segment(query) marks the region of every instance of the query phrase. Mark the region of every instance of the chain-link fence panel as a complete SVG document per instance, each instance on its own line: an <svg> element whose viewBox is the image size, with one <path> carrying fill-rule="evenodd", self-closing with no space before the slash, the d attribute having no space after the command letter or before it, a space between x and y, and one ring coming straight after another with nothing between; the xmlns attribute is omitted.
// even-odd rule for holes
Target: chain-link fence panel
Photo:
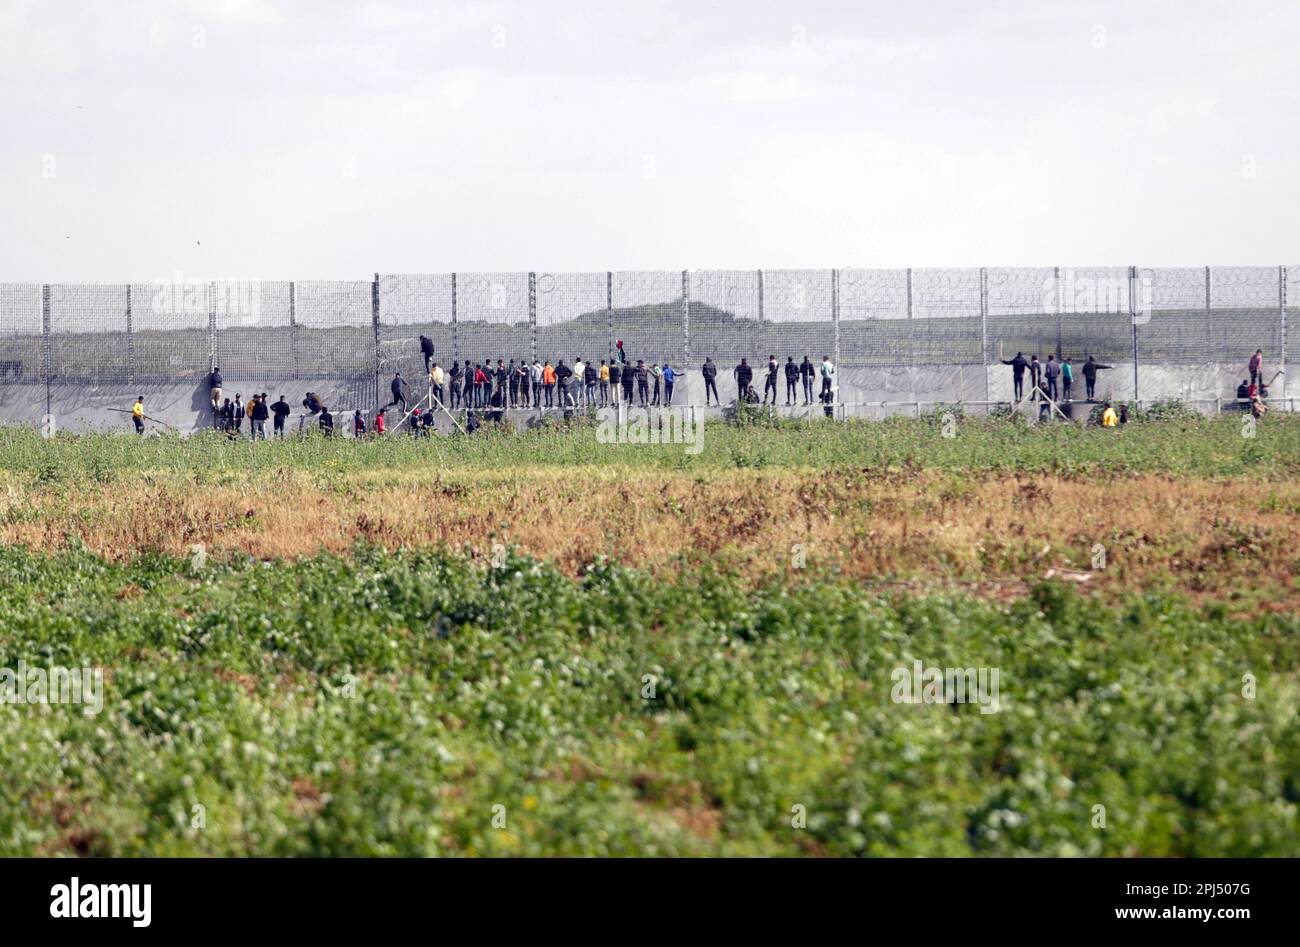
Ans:
<svg viewBox="0 0 1300 947"><path fill-rule="evenodd" d="M917 269L912 272L911 365L982 364L981 343L981 275L979 269Z"/></svg>
<svg viewBox="0 0 1300 947"><path fill-rule="evenodd" d="M839 316L840 362L845 367L893 367L909 365L911 328L908 322L908 274L906 269L879 269L847 268L839 271Z"/></svg>
<svg viewBox="0 0 1300 947"><path fill-rule="evenodd" d="M453 321L453 274L419 274L415 275L384 275L379 280L379 369L381 382L388 382L399 370L418 396L424 392L427 384L421 337L429 338L435 349L429 365L436 363L447 372L456 356L455 329Z"/></svg>
<svg viewBox="0 0 1300 947"><path fill-rule="evenodd" d="M983 357L987 363L994 364L1013 358L1018 351L1027 357L1036 354L1045 359L1048 354L1056 354L1059 343L1065 356L1070 354L1064 350L1064 323L1058 291L1058 278L1054 269L1049 267L1031 268L992 267L987 270L986 331L986 350Z"/></svg>
<svg viewBox="0 0 1300 947"><path fill-rule="evenodd" d="M335 378L355 380L369 378L373 384L377 363L372 308L372 283L367 281L305 281L295 283L295 346L301 373L314 377Z"/></svg>
<svg viewBox="0 0 1300 947"><path fill-rule="evenodd" d="M1063 267L1059 269L1062 319L1061 347L1064 356L1079 365L1090 355L1102 362L1131 362L1133 357L1132 324L1129 295L1129 267Z"/></svg>
<svg viewBox="0 0 1300 947"><path fill-rule="evenodd" d="M1205 268L1151 268L1139 267L1136 271L1133 283L1133 307L1139 357L1141 361L1175 364L1205 363L1212 360L1212 321L1207 306L1207 272Z"/></svg>
<svg viewBox="0 0 1300 947"><path fill-rule="evenodd" d="M152 283L136 283L130 285L132 361L135 379L145 384L170 384L200 379L208 373L212 352L212 336L209 324L209 284L197 282L190 283L158 280ZM245 299L250 306L256 306L257 284L245 284L236 297Z"/></svg>
<svg viewBox="0 0 1300 947"><path fill-rule="evenodd" d="M763 274L757 271L707 271L690 272L690 367L698 367L708 357L720 365L733 366L744 356L754 361L761 346Z"/></svg>
<svg viewBox="0 0 1300 947"><path fill-rule="evenodd" d="M50 381L54 384L100 385L127 384L129 376L129 338L127 330L127 290L125 284L51 284L50 289Z"/></svg>
<svg viewBox="0 0 1300 947"><path fill-rule="evenodd" d="M297 308L296 290L289 282L213 282L209 288L209 302L215 325L214 362L221 370L228 387L239 383L299 378L301 373L315 373L315 353L301 353L296 348L292 309Z"/></svg>
<svg viewBox="0 0 1300 947"><path fill-rule="evenodd" d="M41 285L33 283L0 283L0 383L39 383L42 379L43 321Z"/></svg>
<svg viewBox="0 0 1300 947"><path fill-rule="evenodd" d="M496 365L499 359L506 361L530 357L533 343L529 309L528 273L466 273L457 275L456 338L457 353L462 360L468 358L472 364Z"/></svg>
<svg viewBox="0 0 1300 947"><path fill-rule="evenodd" d="M837 357L831 270L764 270L763 319L758 337L750 347L749 365L755 366L755 386L761 389L760 369L765 370L769 355L775 354L781 364L791 355L798 364L806 354L817 364L823 356L830 356L833 361Z"/></svg>
<svg viewBox="0 0 1300 947"><path fill-rule="evenodd" d="M554 365L561 357L570 365L579 357L598 364L601 359L610 360L614 343L611 326L612 312L609 306L610 275L601 271L584 273L542 273L535 276L536 304L536 355L544 362L548 360ZM525 350L521 354L531 362L532 350Z"/></svg>
<svg viewBox="0 0 1300 947"><path fill-rule="evenodd" d="M1211 301L1210 311L1212 350L1216 361L1245 366L1256 349L1261 349L1275 365L1282 345L1281 271L1275 267L1211 267L1210 295Z"/></svg>
<svg viewBox="0 0 1300 947"><path fill-rule="evenodd" d="M681 368L685 361L686 344L682 294L683 288L682 274L678 271L631 271L613 273L614 331L616 340L622 340L629 364L634 366L638 360L644 360L647 365L668 363Z"/></svg>

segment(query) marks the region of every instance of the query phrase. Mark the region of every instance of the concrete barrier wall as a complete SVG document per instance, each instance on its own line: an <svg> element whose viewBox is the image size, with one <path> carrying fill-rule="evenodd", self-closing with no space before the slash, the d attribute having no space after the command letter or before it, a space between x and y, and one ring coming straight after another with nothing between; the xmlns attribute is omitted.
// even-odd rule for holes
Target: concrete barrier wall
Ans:
<svg viewBox="0 0 1300 947"><path fill-rule="evenodd" d="M128 413L137 395L144 395L146 413L186 435L212 427L207 384L190 382L183 384L145 385L129 389L121 386L0 384L0 424L43 429L50 417L55 431L133 430ZM846 368L837 373L838 399L844 416L880 416L911 413L916 409L907 403L1011 401L1012 377L1009 366L933 365L908 368ZM317 392L336 415L336 425L350 429L352 412L359 407L370 421L376 408L387 401L387 378L381 381L382 400L376 401L374 378L343 380L311 377L294 379L226 378L225 396L232 397L239 391L245 399L264 390L274 402L282 393L294 410L290 425L296 426L303 411L301 402L307 391ZM1181 367L1143 365L1138 369L1141 400L1231 401L1244 373L1240 366L1213 364ZM1098 374L1097 399L1133 401L1133 363L1112 363L1114 367ZM698 371L693 371L675 387L674 405L704 406L704 382ZM737 392L730 365L720 366L718 388L725 404L733 401ZM1271 401L1278 402L1287 394L1281 377L1271 389ZM784 409L785 383L783 372L778 379L778 405ZM1080 374L1073 392L1075 400L1082 400L1086 389ZM516 421L527 426L536 417L519 415ZM761 395L764 376L758 375L754 387ZM802 410L802 385L797 390L796 405ZM450 422L440 417L439 427L450 430ZM814 384L814 399L821 387L819 378Z"/></svg>

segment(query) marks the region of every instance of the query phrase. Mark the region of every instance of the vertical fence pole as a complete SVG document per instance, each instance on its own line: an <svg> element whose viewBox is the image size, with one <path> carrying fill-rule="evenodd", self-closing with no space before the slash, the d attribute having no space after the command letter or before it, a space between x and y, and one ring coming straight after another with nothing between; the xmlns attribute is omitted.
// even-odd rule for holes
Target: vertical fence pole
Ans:
<svg viewBox="0 0 1300 947"><path fill-rule="evenodd" d="M531 271L528 274L528 316L530 329L531 355L534 361L536 360L537 348L537 320L536 311L537 297L535 272Z"/></svg>
<svg viewBox="0 0 1300 947"><path fill-rule="evenodd" d="M1060 276L1060 269L1058 265L1054 270L1054 299L1056 323L1056 336L1055 355L1058 363L1062 360L1063 354L1063 307L1062 286Z"/></svg>
<svg viewBox="0 0 1300 947"><path fill-rule="evenodd" d="M289 320L291 364L292 376L294 380L299 379L298 334L296 315L296 286L295 282L289 282Z"/></svg>
<svg viewBox="0 0 1300 947"><path fill-rule="evenodd" d="M1204 291L1206 327L1206 360L1211 363L1217 360L1214 345L1212 311L1211 268L1206 265L1204 275L1205 287Z"/></svg>
<svg viewBox="0 0 1300 947"><path fill-rule="evenodd" d="M450 303L450 311L453 360L459 362L457 303L457 274L452 271L450 283L451 298Z"/></svg>
<svg viewBox="0 0 1300 947"><path fill-rule="evenodd" d="M380 277L376 271L372 285L372 321L374 349L373 347L375 376L375 401L377 405L380 400L381 381L380 352Z"/></svg>
<svg viewBox="0 0 1300 947"><path fill-rule="evenodd" d="M913 281L912 268L908 267L906 273L906 311L908 335L908 366L913 368L915 364L914 343L913 308Z"/></svg>
<svg viewBox="0 0 1300 947"><path fill-rule="evenodd" d="M840 387L838 380L841 369L840 301L839 296L839 270L836 268L831 270L831 311L833 326L833 359L837 379L836 390L837 395Z"/></svg>
<svg viewBox="0 0 1300 947"><path fill-rule="evenodd" d="M42 284L42 336L41 357L42 375L46 390L46 421L45 430L51 430L50 423L52 417L51 394L52 366L51 317L51 288L49 284Z"/></svg>
<svg viewBox="0 0 1300 947"><path fill-rule="evenodd" d="M217 319L215 303L215 294L210 282L207 287L207 299L209 330L209 373L217 367Z"/></svg>
<svg viewBox="0 0 1300 947"><path fill-rule="evenodd" d="M682 306L684 341L684 361L682 367L683 372L689 370L691 354L690 337L690 299L689 270L682 270Z"/></svg>
<svg viewBox="0 0 1300 947"><path fill-rule="evenodd" d="M129 283L125 287L125 310L127 345L126 380L128 387L135 387L135 377L132 300L132 289Z"/></svg>
<svg viewBox="0 0 1300 947"><path fill-rule="evenodd" d="M984 401L988 402L990 398L989 371L989 350L987 317L988 319L988 274L986 266L980 269L980 330L981 334L980 351L980 362L983 375Z"/></svg>
<svg viewBox="0 0 1300 947"><path fill-rule="evenodd" d="M615 348L615 336L612 271L606 271L606 303L608 323L607 355L611 364L613 363Z"/></svg>
<svg viewBox="0 0 1300 947"><path fill-rule="evenodd" d="M762 268L756 271L757 287L757 314L758 324L762 325L765 317L764 312L764 276Z"/></svg>
<svg viewBox="0 0 1300 947"><path fill-rule="evenodd" d="M1132 335L1132 346L1134 393L1133 398L1135 407L1139 406L1139 350L1138 331L1136 317L1136 266L1130 266L1128 284L1129 294L1129 311Z"/></svg>
<svg viewBox="0 0 1300 947"><path fill-rule="evenodd" d="M1287 307L1286 266L1282 264L1279 268L1279 296L1280 340L1279 367L1285 370L1287 366L1287 321L1286 317ZM1286 398L1287 375L1283 373L1281 397Z"/></svg>

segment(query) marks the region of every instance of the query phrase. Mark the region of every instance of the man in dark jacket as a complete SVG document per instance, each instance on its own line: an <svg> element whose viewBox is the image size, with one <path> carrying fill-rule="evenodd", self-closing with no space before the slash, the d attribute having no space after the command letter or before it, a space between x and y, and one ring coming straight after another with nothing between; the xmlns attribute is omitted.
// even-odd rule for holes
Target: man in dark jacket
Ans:
<svg viewBox="0 0 1300 947"><path fill-rule="evenodd" d="M1031 387L1035 391L1040 390L1041 365L1036 354L1031 357L1028 368L1029 370Z"/></svg>
<svg viewBox="0 0 1300 947"><path fill-rule="evenodd" d="M462 386L464 405L467 408L473 406L473 394L475 390L476 380L476 370L471 364L469 359L464 360L462 375Z"/></svg>
<svg viewBox="0 0 1300 947"><path fill-rule="evenodd" d="M499 393L502 397L503 408L504 407L507 391L507 384L509 377L509 373L503 359L498 359L497 367L495 371L494 384L495 393Z"/></svg>
<svg viewBox="0 0 1300 947"><path fill-rule="evenodd" d="M645 365L643 360L638 360L635 369L635 377L639 401L642 406L647 406L649 394L649 372Z"/></svg>
<svg viewBox="0 0 1300 947"><path fill-rule="evenodd" d="M584 370L585 402L588 407L596 405L596 387L599 380L599 371L596 365L591 362L586 362Z"/></svg>
<svg viewBox="0 0 1300 947"><path fill-rule="evenodd" d="M282 394L277 402L270 406L273 414L273 432L276 437L283 438L285 421L291 412L290 407Z"/></svg>
<svg viewBox="0 0 1300 947"><path fill-rule="evenodd" d="M710 393L716 402L720 405L720 399L716 383L717 368L711 357L707 357L704 363L701 367L701 374L704 380L706 389L706 407L709 403Z"/></svg>
<svg viewBox="0 0 1300 947"><path fill-rule="evenodd" d="M633 400L634 368L624 363L621 368L621 380L624 402L630 406Z"/></svg>
<svg viewBox="0 0 1300 947"><path fill-rule="evenodd" d="M792 356L789 356L784 367L784 373L786 384L786 405L789 406L793 405L797 399L797 387L799 375L799 367L794 362Z"/></svg>
<svg viewBox="0 0 1300 947"><path fill-rule="evenodd" d="M1003 364L1011 366L1013 370L1014 400L1018 402L1022 399L1023 391L1024 374L1030 363L1024 358L1023 353L1018 352L1012 360L1001 360Z"/></svg>
<svg viewBox="0 0 1300 947"><path fill-rule="evenodd" d="M424 335L419 336L421 352L423 357L426 375L430 372L432 359L434 354L434 346L432 340L428 337Z"/></svg>
<svg viewBox="0 0 1300 947"><path fill-rule="evenodd" d="M408 407L404 391L405 382L400 373L396 372L390 384L390 388L393 400L388 403L387 408L399 404L404 415Z"/></svg>
<svg viewBox="0 0 1300 947"><path fill-rule="evenodd" d="M570 407L569 401L571 397L570 390L570 380L573 375L573 369L560 358L555 367L556 385L558 390L560 407Z"/></svg>
<svg viewBox="0 0 1300 947"><path fill-rule="evenodd" d="M799 368L799 373L801 378L805 405L812 404L814 379L816 374L816 369L809 356L806 354Z"/></svg>
<svg viewBox="0 0 1300 947"><path fill-rule="evenodd" d="M746 392L752 381L753 375L752 368L748 366L746 358L742 358L740 362L733 371L737 386L737 400L739 401L744 399Z"/></svg>
<svg viewBox="0 0 1300 947"><path fill-rule="evenodd" d="M213 409L214 425L218 423L222 404L222 393L223 379L219 367L214 367L209 377L210 393L210 403Z"/></svg>
<svg viewBox="0 0 1300 947"><path fill-rule="evenodd" d="M1090 355L1082 368L1082 372L1085 379L1087 400L1090 402L1094 400L1095 396L1095 389L1097 373L1100 370L1113 368L1111 365L1102 364L1097 362L1094 357Z"/></svg>
<svg viewBox="0 0 1300 947"><path fill-rule="evenodd" d="M1047 361L1044 367L1044 376L1046 383L1046 390L1049 398L1054 401L1058 399L1058 378L1061 372L1060 364L1054 360L1054 356L1049 354Z"/></svg>
<svg viewBox="0 0 1300 947"><path fill-rule="evenodd" d="M254 440L266 440L265 423L269 416L269 408L266 402L266 397L264 393L255 399L251 418L253 427L252 436Z"/></svg>
<svg viewBox="0 0 1300 947"><path fill-rule="evenodd" d="M461 390L462 370L459 363L453 360L448 374L449 382L450 408L453 410L459 406L461 399Z"/></svg>

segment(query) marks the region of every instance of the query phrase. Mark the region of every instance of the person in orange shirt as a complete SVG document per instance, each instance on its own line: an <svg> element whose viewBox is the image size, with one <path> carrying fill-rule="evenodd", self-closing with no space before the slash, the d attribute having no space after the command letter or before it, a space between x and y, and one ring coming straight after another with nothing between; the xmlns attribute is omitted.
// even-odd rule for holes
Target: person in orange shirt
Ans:
<svg viewBox="0 0 1300 947"><path fill-rule="evenodd" d="M543 366L542 377L542 381L545 394L545 406L549 407L553 407L553 399L556 382L556 373L554 368L548 360Z"/></svg>

